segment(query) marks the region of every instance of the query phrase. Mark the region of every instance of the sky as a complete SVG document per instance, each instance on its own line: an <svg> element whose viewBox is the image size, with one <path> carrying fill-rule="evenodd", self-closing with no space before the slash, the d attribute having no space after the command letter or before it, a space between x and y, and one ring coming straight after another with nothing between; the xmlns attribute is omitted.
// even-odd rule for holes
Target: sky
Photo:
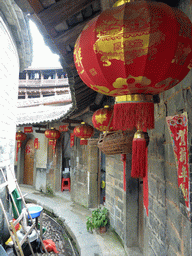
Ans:
<svg viewBox="0 0 192 256"><path fill-rule="evenodd" d="M39 31L36 25L33 21L30 20L29 23L33 40L33 58L31 67L43 67L47 68L54 67L61 67L61 65L59 61L59 55L52 53L52 52L49 47L45 45L43 37Z"/></svg>

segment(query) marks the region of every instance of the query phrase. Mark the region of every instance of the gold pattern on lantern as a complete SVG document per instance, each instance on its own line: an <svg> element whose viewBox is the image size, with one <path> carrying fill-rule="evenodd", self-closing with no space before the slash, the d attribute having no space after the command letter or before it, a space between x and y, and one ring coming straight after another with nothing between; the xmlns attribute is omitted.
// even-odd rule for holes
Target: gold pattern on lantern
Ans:
<svg viewBox="0 0 192 256"><path fill-rule="evenodd" d="M101 93L107 94L109 91L109 89L103 86L93 85L90 84L90 86L92 89L97 91Z"/></svg>
<svg viewBox="0 0 192 256"><path fill-rule="evenodd" d="M191 51L190 45L189 45L186 47L184 47L184 44L180 42L178 42L177 50L174 58L172 61L172 63L179 64L177 65L182 65L184 64L186 59Z"/></svg>
<svg viewBox="0 0 192 256"><path fill-rule="evenodd" d="M105 120L106 122L107 117L107 113L103 114L100 114L95 116L95 119L98 124L102 124Z"/></svg>
<svg viewBox="0 0 192 256"><path fill-rule="evenodd" d="M132 94L128 95L124 95L115 97L115 101L119 103L122 102L153 102L153 97L152 95L142 94Z"/></svg>
<svg viewBox="0 0 192 256"><path fill-rule="evenodd" d="M150 85L151 84L151 80L146 77L142 76L135 77L130 75L125 79L123 78L117 78L113 84L113 87L116 88L123 88L129 86L129 88L130 88L134 87L133 88L137 87L138 84L140 88L141 87L146 87Z"/></svg>
<svg viewBox="0 0 192 256"><path fill-rule="evenodd" d="M149 60L153 59L155 54L158 52L156 46L160 44L165 40L165 36L159 31L150 34L148 30L146 34L144 32L137 36L132 37L132 35L124 32L122 28L122 33L115 35L98 36L98 39L93 46L93 49L96 54L101 54L101 62L103 62L103 66L110 66L112 60L119 60L124 62L124 64L129 64L133 63L134 59L147 55Z"/></svg>
<svg viewBox="0 0 192 256"><path fill-rule="evenodd" d="M155 88L171 88L176 85L179 81L178 79L174 79L170 77L160 82L155 85Z"/></svg>
<svg viewBox="0 0 192 256"><path fill-rule="evenodd" d="M90 69L89 71L93 77L94 76L97 75L97 70L96 72L95 68Z"/></svg>
<svg viewBox="0 0 192 256"><path fill-rule="evenodd" d="M79 67L83 66L81 64L82 57L81 54L81 47L75 47L74 52L74 54L76 58L75 62L78 66Z"/></svg>
<svg viewBox="0 0 192 256"><path fill-rule="evenodd" d="M90 85L90 87L94 90L98 92L106 95L113 96L128 94L130 93L130 90L127 88L123 89L121 88L110 91L109 89L103 86L94 85Z"/></svg>
<svg viewBox="0 0 192 256"><path fill-rule="evenodd" d="M131 0L118 0L113 6L113 7L117 7L123 5L123 4L131 2Z"/></svg>
<svg viewBox="0 0 192 256"><path fill-rule="evenodd" d="M188 66L188 69L191 69L192 67L192 60L190 60L190 62Z"/></svg>
<svg viewBox="0 0 192 256"><path fill-rule="evenodd" d="M140 8L139 10L131 6L129 12L125 14L123 9L115 12L114 17L116 19L107 20L108 16L101 25L96 28L97 40L93 46L93 49L96 54L101 54L101 62L103 62L103 66L110 66L112 60L119 60L124 62L124 64L129 64L133 63L134 59L143 56L148 55L148 59L151 60L157 52L157 46L162 43L165 39L165 35L158 29L159 25L162 21L162 18L157 15L151 17L146 7ZM123 25L123 20L125 19L131 21L131 25ZM138 23L139 25L140 31L138 31ZM115 23L115 30L114 27L114 21Z"/></svg>

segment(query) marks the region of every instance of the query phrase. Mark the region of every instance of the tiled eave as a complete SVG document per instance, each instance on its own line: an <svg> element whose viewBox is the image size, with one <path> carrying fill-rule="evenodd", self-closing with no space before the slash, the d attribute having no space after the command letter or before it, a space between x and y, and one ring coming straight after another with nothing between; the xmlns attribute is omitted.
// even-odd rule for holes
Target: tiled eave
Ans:
<svg viewBox="0 0 192 256"><path fill-rule="evenodd" d="M37 124L51 122L60 120L60 119L65 117L71 110L72 108L72 104L67 104L69 105L59 106L40 106L24 108L17 108L17 113L16 124L17 126L33 124Z"/></svg>

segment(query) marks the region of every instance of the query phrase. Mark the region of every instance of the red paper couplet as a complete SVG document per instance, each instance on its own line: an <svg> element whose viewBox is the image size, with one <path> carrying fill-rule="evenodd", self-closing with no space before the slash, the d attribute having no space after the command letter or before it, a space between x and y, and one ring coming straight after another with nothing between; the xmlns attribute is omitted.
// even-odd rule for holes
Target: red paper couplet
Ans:
<svg viewBox="0 0 192 256"><path fill-rule="evenodd" d="M170 116L166 118L169 130L171 135L173 148L176 160L178 171L178 185L182 191L186 206L190 211L189 204L189 172L188 153L189 155L188 148L188 128L187 113L182 113L184 114L174 116Z"/></svg>

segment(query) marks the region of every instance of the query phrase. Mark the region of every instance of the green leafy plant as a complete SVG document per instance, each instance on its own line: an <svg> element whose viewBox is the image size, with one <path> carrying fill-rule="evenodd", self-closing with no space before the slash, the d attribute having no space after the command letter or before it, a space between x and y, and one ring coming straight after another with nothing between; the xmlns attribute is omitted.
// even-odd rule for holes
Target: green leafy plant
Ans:
<svg viewBox="0 0 192 256"><path fill-rule="evenodd" d="M99 208L95 210L92 211L92 215L91 217L87 217L86 228L87 226L87 231L92 231L93 229L97 229L101 227L105 227L108 223L109 224L108 210L104 207L103 208Z"/></svg>
<svg viewBox="0 0 192 256"><path fill-rule="evenodd" d="M54 193L52 188L50 184L49 183L46 187L46 194L50 196L54 196Z"/></svg>

